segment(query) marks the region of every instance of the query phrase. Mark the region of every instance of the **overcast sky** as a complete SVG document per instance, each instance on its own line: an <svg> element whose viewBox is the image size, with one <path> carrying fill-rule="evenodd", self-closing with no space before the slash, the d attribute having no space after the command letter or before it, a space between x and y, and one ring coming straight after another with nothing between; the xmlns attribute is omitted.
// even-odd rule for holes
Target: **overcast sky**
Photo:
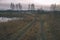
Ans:
<svg viewBox="0 0 60 40"><path fill-rule="evenodd" d="M60 4L60 0L0 0L0 3L12 3L10 2L16 3L20 3L18 2L23 3L29 4L30 3L39 4L48 5L53 4L57 3L55 4Z"/></svg>

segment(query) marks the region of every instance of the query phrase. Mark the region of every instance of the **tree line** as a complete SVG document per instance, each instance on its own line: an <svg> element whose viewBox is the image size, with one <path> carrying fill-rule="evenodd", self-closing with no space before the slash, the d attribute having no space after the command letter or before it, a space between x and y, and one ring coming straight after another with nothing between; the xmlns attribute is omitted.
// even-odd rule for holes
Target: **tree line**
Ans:
<svg viewBox="0 0 60 40"><path fill-rule="evenodd" d="M21 3L16 4L12 3L10 5L11 10L15 10L14 9L18 10L22 10L22 8L23 8ZM35 5L33 4L28 4L28 10L35 10Z"/></svg>

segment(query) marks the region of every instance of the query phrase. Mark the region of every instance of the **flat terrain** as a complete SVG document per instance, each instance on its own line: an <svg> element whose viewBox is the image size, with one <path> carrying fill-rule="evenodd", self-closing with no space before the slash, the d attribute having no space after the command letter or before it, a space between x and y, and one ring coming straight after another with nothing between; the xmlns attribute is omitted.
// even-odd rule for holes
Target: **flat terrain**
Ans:
<svg viewBox="0 0 60 40"><path fill-rule="evenodd" d="M53 14L19 14L18 18L19 17L23 17L23 20L14 20L6 22L4 22L0 23L0 40L54 40L55 36L54 38L55 33L54 36L52 31L54 29L54 31L56 30L52 27L54 26L51 24L54 24L54 21L52 21L56 18L53 16L51 15ZM14 16L15 16L15 15L14 14ZM10 15L10 17L11 17L11 16ZM56 25L57 25L57 24L56 23ZM57 37L57 34L56 35ZM52 28L53 28L53 29L52 29Z"/></svg>

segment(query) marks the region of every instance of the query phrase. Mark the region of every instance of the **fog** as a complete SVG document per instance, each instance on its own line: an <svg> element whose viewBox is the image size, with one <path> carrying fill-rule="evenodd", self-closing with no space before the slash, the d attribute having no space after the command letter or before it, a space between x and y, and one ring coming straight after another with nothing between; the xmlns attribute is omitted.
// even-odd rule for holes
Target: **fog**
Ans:
<svg viewBox="0 0 60 40"><path fill-rule="evenodd" d="M59 4L60 4L60 0L0 0L0 3L12 3L10 2L16 3L20 3L18 2L23 3L30 4L28 3L40 4L45 5L56 4L54 3Z"/></svg>
<svg viewBox="0 0 60 40"><path fill-rule="evenodd" d="M10 9L10 3L15 3L13 4L21 3L22 4L22 8L23 10L27 10L28 8L28 4L35 4L35 9L40 9L42 7L43 10L50 10L50 8L51 4L55 4L60 5L60 0L0 0L0 10L6 10ZM58 7L58 9L59 9L59 8Z"/></svg>
<svg viewBox="0 0 60 40"><path fill-rule="evenodd" d="M10 4L0 4L0 10L9 10L10 8ZM40 9L41 7L45 10L50 10L50 6L44 5L35 5L35 9ZM29 9L28 8L28 4L20 4L22 5L22 9L25 10Z"/></svg>

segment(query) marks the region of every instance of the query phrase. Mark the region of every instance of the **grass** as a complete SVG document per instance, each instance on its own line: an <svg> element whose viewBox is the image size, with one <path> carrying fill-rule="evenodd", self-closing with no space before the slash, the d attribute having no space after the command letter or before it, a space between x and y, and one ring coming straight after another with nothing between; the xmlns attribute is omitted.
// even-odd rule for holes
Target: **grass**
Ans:
<svg viewBox="0 0 60 40"><path fill-rule="evenodd" d="M12 15L10 14L5 13L5 14L1 14L1 15L5 15L6 17L6 14L9 15L11 16L7 16L10 17L14 17L12 16L16 17L14 16L19 17L24 17L24 19L22 20L16 20L5 22L0 23L0 37L2 38L6 36L4 35L6 35L10 36L8 35L13 34L19 30L23 28L28 24L36 17L37 17L36 20L36 24L33 23L31 26L32 28L27 30L27 32L25 32L21 38L18 39L24 40L39 40L40 37L41 37L40 33L40 18L44 21L43 26L43 31L45 34L46 40L54 40L56 37L56 40L60 40L60 26L59 28L60 24L60 14L56 13L58 14L50 14L52 13L44 14L21 14L13 13ZM18 35L18 34L17 33L17 35ZM37 39L37 38L38 38L39 39ZM40 36L39 36L39 35L40 35Z"/></svg>

